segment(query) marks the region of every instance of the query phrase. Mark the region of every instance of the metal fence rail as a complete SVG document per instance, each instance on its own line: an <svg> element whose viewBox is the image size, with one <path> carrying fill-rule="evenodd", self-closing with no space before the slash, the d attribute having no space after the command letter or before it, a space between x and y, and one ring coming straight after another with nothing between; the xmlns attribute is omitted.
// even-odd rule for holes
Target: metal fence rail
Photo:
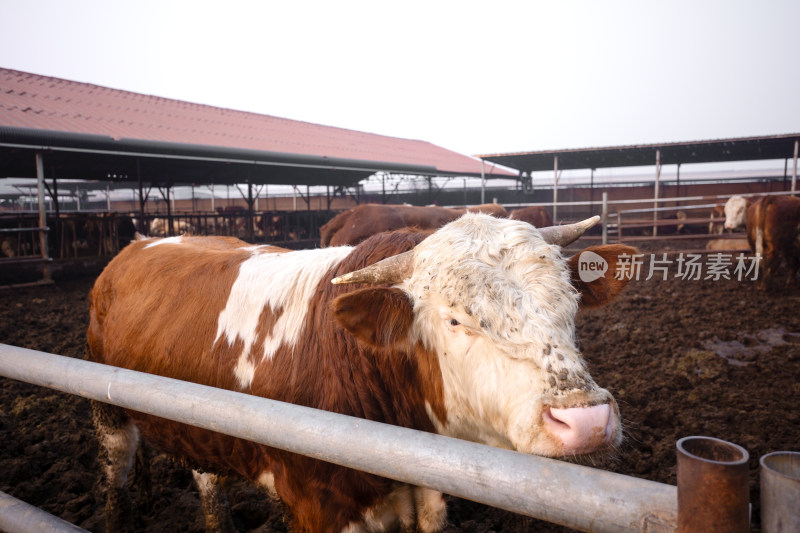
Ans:
<svg viewBox="0 0 800 533"><path fill-rule="evenodd" d="M49 533L53 532L66 533L88 533L87 531L31 505L0 491L0 531L15 533Z"/></svg>
<svg viewBox="0 0 800 533"><path fill-rule="evenodd" d="M0 375L182 422L419 486L424 486L449 494L585 531L607 532L634 531L676 531L677 517L677 488L673 486L546 458L538 457L446 437L224 390L7 345L0 343Z"/></svg>

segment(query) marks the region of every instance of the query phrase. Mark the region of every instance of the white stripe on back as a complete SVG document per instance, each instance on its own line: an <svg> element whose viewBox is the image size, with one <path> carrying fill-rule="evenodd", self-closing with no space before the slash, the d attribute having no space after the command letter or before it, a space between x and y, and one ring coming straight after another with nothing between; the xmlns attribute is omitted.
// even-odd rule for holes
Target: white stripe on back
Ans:
<svg viewBox="0 0 800 533"><path fill-rule="evenodd" d="M225 308L219 315L215 344L223 335L230 346L238 339L242 340L244 347L234 371L241 389L247 388L252 383L256 367L264 360L271 360L280 346L293 347L298 340L304 326L311 298L322 277L352 251L352 247L334 247L322 249L294 251L282 253L255 253L240 265L239 274L232 287ZM250 357L252 347L256 340L260 315L266 306L273 312L282 311L270 334L265 338L261 360L253 362Z"/></svg>

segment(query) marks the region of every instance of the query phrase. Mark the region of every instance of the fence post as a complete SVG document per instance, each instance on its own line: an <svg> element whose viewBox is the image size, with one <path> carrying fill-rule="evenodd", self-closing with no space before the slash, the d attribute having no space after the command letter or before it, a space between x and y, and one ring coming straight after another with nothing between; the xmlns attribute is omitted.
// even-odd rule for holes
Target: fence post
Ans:
<svg viewBox="0 0 800 533"><path fill-rule="evenodd" d="M658 219L659 195L659 184L661 169L661 152L659 148L656 152L656 169L654 189L654 199L653 228L653 236L656 237L658 233L658 228L657 223Z"/></svg>
<svg viewBox="0 0 800 533"><path fill-rule="evenodd" d="M608 206L608 193L603 191L602 196L602 209L601 213L602 235L602 243L603 245L607 244L607 236L608 230L607 226Z"/></svg>
<svg viewBox="0 0 800 533"><path fill-rule="evenodd" d="M798 153L800 146L800 140L796 139L794 144L793 165L793 169L791 191L794 193L796 190L797 175L798 163Z"/></svg>
<svg viewBox="0 0 800 533"><path fill-rule="evenodd" d="M678 519L678 533L746 533L750 531L749 514L748 466L749 454L745 449L735 444L715 438L699 436L682 437L677 443Z"/></svg>
<svg viewBox="0 0 800 533"><path fill-rule="evenodd" d="M553 194L553 220L554 224L558 225L557 218L557 205L558 183L559 180L558 175L558 156L554 156L554 171Z"/></svg>

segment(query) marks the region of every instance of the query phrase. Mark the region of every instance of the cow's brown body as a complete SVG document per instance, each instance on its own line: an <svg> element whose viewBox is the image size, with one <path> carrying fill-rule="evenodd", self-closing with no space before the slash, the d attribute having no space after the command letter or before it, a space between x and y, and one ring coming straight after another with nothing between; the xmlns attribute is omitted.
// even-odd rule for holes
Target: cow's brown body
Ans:
<svg viewBox="0 0 800 533"><path fill-rule="evenodd" d="M530 206L512 210L508 216L512 219L525 221L536 227L544 227L551 226L553 222L552 216L546 208L541 206Z"/></svg>
<svg viewBox="0 0 800 533"><path fill-rule="evenodd" d="M746 225L747 237L751 250L763 257L763 279L772 284L780 268L785 268L787 272L787 283L795 282L800 265L800 198L793 196L764 196L750 203L746 212Z"/></svg>
<svg viewBox="0 0 800 533"><path fill-rule="evenodd" d="M337 215L320 229L322 246L356 245L372 235L382 232L406 228L416 228L422 230L436 229L458 218L466 212L484 213L499 217L505 217L507 213L504 207L497 204L484 204L463 209L457 209L435 206L421 206L378 204L362 204Z"/></svg>

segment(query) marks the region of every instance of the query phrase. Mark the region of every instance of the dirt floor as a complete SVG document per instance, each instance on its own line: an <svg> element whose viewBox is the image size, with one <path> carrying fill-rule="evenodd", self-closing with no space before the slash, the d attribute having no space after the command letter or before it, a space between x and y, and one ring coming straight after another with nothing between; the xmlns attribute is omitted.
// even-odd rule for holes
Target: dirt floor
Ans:
<svg viewBox="0 0 800 533"><path fill-rule="evenodd" d="M765 292L753 280L691 280L676 278L677 262L673 259L665 282L660 273L646 282L648 264L617 301L607 307L583 312L578 319L579 342L596 381L610 390L619 402L627 434L620 454L598 466L616 472L675 485L676 481L675 442L686 435L706 435L738 443L750 452L750 484L754 531L759 531L758 458L768 452L800 448L800 289ZM103 532L103 502L98 483L97 445L91 428L89 401L0 377L0 490L94 532ZM94 276L58 280L54 285L0 291L0 342L78 358L83 356L88 307L87 296ZM200 504L190 474L153 450L152 471L152 499L149 503L135 486L132 492L143 532L203 532ZM571 530L450 497L448 533L562 532ZM238 530L263 533L287 531L283 516L257 491L243 483L232 483L228 493Z"/></svg>

